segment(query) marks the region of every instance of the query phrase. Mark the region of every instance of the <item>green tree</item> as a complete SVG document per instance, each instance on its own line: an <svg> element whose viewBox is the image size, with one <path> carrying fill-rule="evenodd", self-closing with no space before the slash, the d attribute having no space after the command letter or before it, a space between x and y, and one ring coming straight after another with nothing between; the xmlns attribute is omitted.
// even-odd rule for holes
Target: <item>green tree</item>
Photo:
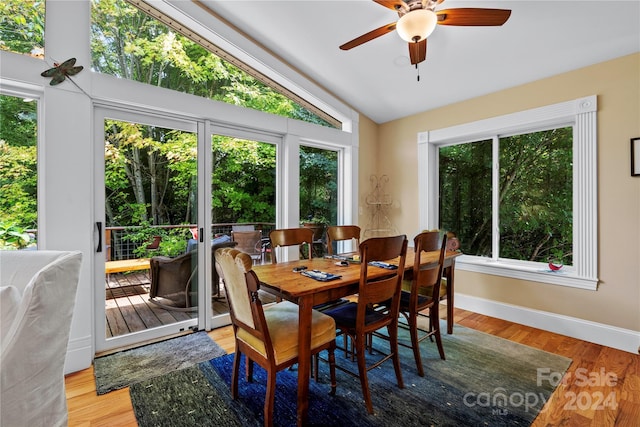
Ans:
<svg viewBox="0 0 640 427"><path fill-rule="evenodd" d="M572 264L572 128L568 127L500 138L499 179L500 258L545 262L552 258L562 257L565 264ZM483 141L440 148L440 227L456 232L461 242L463 252L481 256L492 256L492 140Z"/></svg>
<svg viewBox="0 0 640 427"><path fill-rule="evenodd" d="M276 172L276 147L272 144L219 136L215 136L213 142L212 198L212 217L214 222L275 222L275 210L276 196L275 192Z"/></svg>
<svg viewBox="0 0 640 427"><path fill-rule="evenodd" d="M22 98L4 95L0 95L0 222L26 229L37 229L37 102L26 102Z"/></svg>
<svg viewBox="0 0 640 427"><path fill-rule="evenodd" d="M92 5L92 68L96 71L226 102L290 117L311 119L310 113L238 68L214 55L187 38L173 32L168 28L124 1L116 0L93 0ZM109 122L107 126L106 157L111 163L106 165L107 183L107 215L112 225L148 221L152 224L188 222L195 222L195 187L197 175L195 157L190 157L186 162L185 155L196 156L192 145L180 146L181 137L175 139L168 130L144 130L138 125ZM212 209L214 222L255 221L275 222L275 146L250 142L223 137L213 146Z"/></svg>
<svg viewBox="0 0 640 427"><path fill-rule="evenodd" d="M7 0L0 3L0 49L11 51L16 53L31 54L37 56L43 55L44 51L44 32L45 0Z"/></svg>
<svg viewBox="0 0 640 427"><path fill-rule="evenodd" d="M319 148L300 146L300 211L301 219L321 218L332 224L337 223L337 152Z"/></svg>
<svg viewBox="0 0 640 427"><path fill-rule="evenodd" d="M92 0L92 70L99 72L297 119L327 125L323 120L231 64L210 53L201 46L173 31L123 0ZM107 119L105 126L105 176L107 225L160 224L193 223L196 218L197 152L195 135L185 132ZM221 137L213 143L212 208L214 222L275 221L275 145ZM2 219L24 228L35 228L37 224L36 112L35 103L28 104L17 98L2 96L0 106L0 174ZM25 53L41 50L44 38L44 1L9 0L0 4L0 48ZM304 204L318 209L328 201L335 203L336 188L324 188L322 183L313 183L314 179L326 180L335 167L335 158L328 156L325 164L321 157L302 165L306 192L325 201L319 204L312 201ZM321 213L334 219L335 213L327 208Z"/></svg>

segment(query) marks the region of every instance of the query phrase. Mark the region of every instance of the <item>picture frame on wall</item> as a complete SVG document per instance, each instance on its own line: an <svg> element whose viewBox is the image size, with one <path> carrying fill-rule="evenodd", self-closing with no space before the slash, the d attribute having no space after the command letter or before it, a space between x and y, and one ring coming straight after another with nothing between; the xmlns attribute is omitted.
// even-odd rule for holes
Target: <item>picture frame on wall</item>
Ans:
<svg viewBox="0 0 640 427"><path fill-rule="evenodd" d="M640 176L640 137L636 138L633 138L630 140L631 144L631 176Z"/></svg>

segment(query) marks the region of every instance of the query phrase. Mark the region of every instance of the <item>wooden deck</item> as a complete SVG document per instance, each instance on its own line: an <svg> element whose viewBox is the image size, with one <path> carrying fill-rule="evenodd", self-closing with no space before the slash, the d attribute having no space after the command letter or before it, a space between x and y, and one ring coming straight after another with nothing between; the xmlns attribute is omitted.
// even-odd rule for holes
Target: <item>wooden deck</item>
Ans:
<svg viewBox="0 0 640 427"><path fill-rule="evenodd" d="M147 271L134 271L136 272L109 274L106 278L106 299L105 303L106 323L106 337L109 338L190 319L196 317L198 313L165 309L149 301L150 280ZM228 312L228 306L225 298L215 298L212 303L214 315ZM220 290L224 293L223 286Z"/></svg>
<svg viewBox="0 0 640 427"><path fill-rule="evenodd" d="M109 338L190 319L197 317L197 313L166 309L149 301L150 280L148 271L134 271L126 273L116 273L106 275L106 299L105 303L106 323L106 337ZM220 286L221 297L215 297L212 301L213 316L228 313L228 305L224 293L224 286ZM260 297L264 304L275 300L272 295L260 291Z"/></svg>

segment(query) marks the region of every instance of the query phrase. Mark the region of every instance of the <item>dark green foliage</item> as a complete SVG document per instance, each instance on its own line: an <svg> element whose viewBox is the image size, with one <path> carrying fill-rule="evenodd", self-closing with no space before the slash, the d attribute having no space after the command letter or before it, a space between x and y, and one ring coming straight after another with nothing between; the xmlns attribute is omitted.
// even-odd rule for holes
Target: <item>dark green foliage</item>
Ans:
<svg viewBox="0 0 640 427"><path fill-rule="evenodd" d="M37 115L37 102L25 102L22 98L4 95L0 95L0 222L13 225L23 229L33 229L37 228Z"/></svg>
<svg viewBox="0 0 640 427"><path fill-rule="evenodd" d="M5 0L0 3L0 49L18 53L40 55L44 54L44 30L45 0Z"/></svg>
<svg viewBox="0 0 640 427"><path fill-rule="evenodd" d="M500 245L499 257L520 260L546 262L551 259L560 260L566 264L572 264L572 205L573 201L572 182L572 128L568 127L500 138L499 205ZM460 239L463 252L483 256L492 256L492 221L491 204L492 140L440 148L440 210L441 228L456 232Z"/></svg>
<svg viewBox="0 0 640 427"><path fill-rule="evenodd" d="M300 150L300 210L301 220L309 220L313 222L327 224L337 224L337 202L338 184L337 175L338 171L337 160L337 152L316 148L302 146Z"/></svg>

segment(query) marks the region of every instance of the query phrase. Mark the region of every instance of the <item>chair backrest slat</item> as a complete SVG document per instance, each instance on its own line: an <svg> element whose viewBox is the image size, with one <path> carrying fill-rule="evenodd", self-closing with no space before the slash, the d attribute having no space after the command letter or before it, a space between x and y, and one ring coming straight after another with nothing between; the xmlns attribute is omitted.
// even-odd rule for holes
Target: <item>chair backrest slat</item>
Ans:
<svg viewBox="0 0 640 427"><path fill-rule="evenodd" d="M429 288L433 294L429 295L436 301L439 299L440 287L444 269L444 258L446 251L447 239L447 235L442 236L442 241L439 232L424 232L417 235L414 239L414 246L415 256L413 268L412 292L419 293L422 289ZM435 251L440 251L438 264L427 267L422 266L420 261L421 255L425 252L432 252Z"/></svg>
<svg viewBox="0 0 640 427"><path fill-rule="evenodd" d="M273 230L269 234L272 251L271 256L273 264L277 263L275 248L280 247L294 246L295 245L301 246L303 245L307 247L308 260L312 258L313 231L309 228L300 227L302 228L279 229Z"/></svg>
<svg viewBox="0 0 640 427"><path fill-rule="evenodd" d="M327 228L327 249L329 254L333 256L333 242L356 239L355 240L356 247L358 247L360 242L360 236L361 230L359 226L353 225L343 225L339 226L331 226Z"/></svg>
<svg viewBox="0 0 640 427"><path fill-rule="evenodd" d="M387 304L390 308L387 321L397 320L399 305L399 300L406 256L407 244L407 239L405 235L398 236L369 238L360 244L361 267L358 297L358 317L364 318L365 312L368 306L386 303L391 299L391 304ZM372 279L368 278L368 272L371 267L368 262L377 261L388 261L398 258L397 270L389 270L389 275L379 279Z"/></svg>

